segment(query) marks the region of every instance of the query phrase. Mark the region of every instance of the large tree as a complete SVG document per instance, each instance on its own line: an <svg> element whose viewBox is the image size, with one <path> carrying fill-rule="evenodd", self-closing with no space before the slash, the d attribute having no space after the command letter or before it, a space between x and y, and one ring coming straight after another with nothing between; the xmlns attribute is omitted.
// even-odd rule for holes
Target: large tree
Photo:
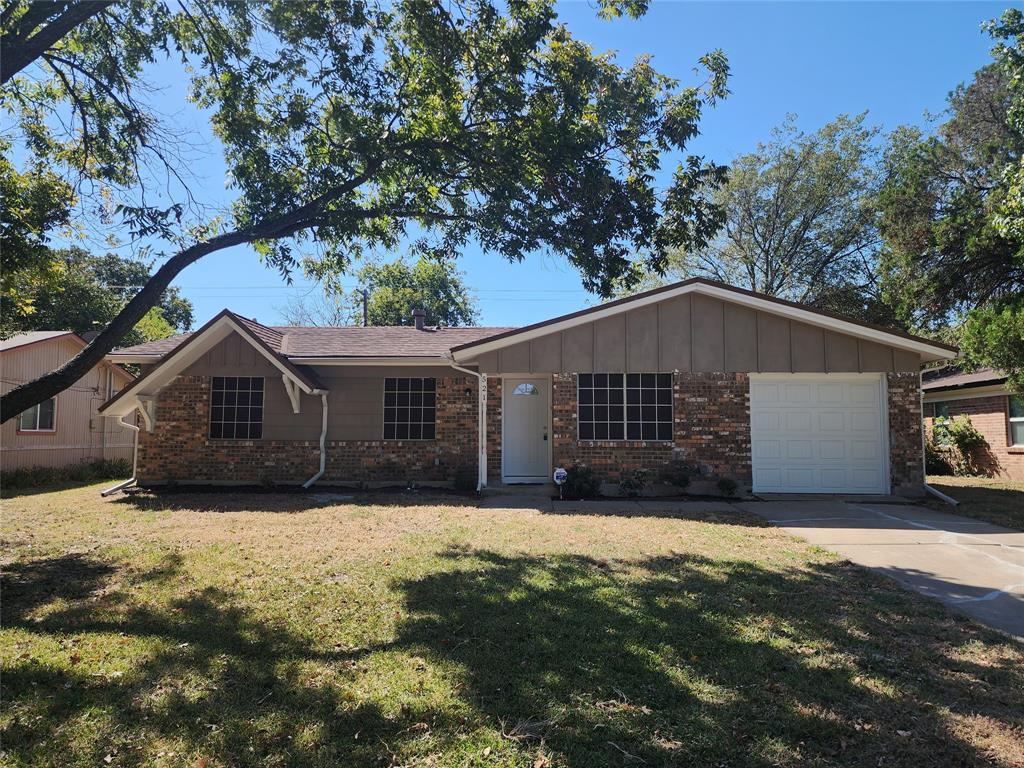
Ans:
<svg viewBox="0 0 1024 768"><path fill-rule="evenodd" d="M432 259L419 258L414 264L401 260L383 264L369 264L358 271L357 278L368 294L368 322L372 325L412 325L412 310L421 309L425 312L425 322L429 325L460 326L475 323L478 314L475 301L464 282L462 273L458 272L452 264ZM352 295L352 303L355 308L358 296Z"/></svg>
<svg viewBox="0 0 1024 768"><path fill-rule="evenodd" d="M713 202L725 212L724 228L705 247L677 250L670 258L669 274L675 278L703 276L771 295L880 322L891 321L892 313L880 299L874 273L878 242L875 202L879 177L878 170L877 129L868 126L864 116L840 116L812 133L799 131L792 116L773 131L772 139L732 161L728 181L712 193Z"/></svg>
<svg viewBox="0 0 1024 768"><path fill-rule="evenodd" d="M723 178L723 169L694 156L683 157L667 185L655 181L666 153L682 152L697 130L701 110L726 94L727 63L719 51L701 58L709 77L688 88L655 71L645 56L627 68L575 38L556 18L553 0L439 2L435 0L234 3L215 0L173 6L133 0L105 7L60 38L4 85L2 104L17 118L27 156L99 184L95 205L124 239L145 241L163 264L83 353L58 370L2 395L0 417L5 420L67 386L100 360L146 313L182 269L211 252L250 243L268 265L288 275L300 256L335 274L345 272L354 257L411 243L415 255L457 254L470 242L513 262L539 249L561 254L580 271L586 286L604 295L635 261L661 272L670 247L698 248L715 230L720 218L704 192ZM187 64L194 99L222 144L235 199L229 211L211 216L176 170L173 135L144 104L146 64ZM4 36L35 12L32 4L16 2L3 9ZM602 0L603 14L642 13L643 0ZM159 202L153 194L152 168L166 170Z"/></svg>
<svg viewBox="0 0 1024 768"><path fill-rule="evenodd" d="M969 363L1005 369L1018 389L1024 392L1024 210L1021 204L1022 163L1024 159L1024 24L1020 11L1012 10L987 27L1000 42L994 50L995 60L950 94L945 119L932 134L908 127L897 132L888 154L888 177L882 193L883 264L887 291L908 323L927 329L951 327Z"/></svg>

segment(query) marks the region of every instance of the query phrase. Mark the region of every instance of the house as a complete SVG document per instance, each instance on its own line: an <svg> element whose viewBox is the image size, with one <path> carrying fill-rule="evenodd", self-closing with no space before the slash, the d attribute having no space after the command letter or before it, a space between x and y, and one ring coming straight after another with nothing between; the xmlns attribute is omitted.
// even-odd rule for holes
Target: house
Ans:
<svg viewBox="0 0 1024 768"><path fill-rule="evenodd" d="M914 493L922 487L923 468L919 371L922 363L955 358L955 348L893 330L879 328L712 281L692 279L521 328L430 328L418 316L416 327L269 327L225 310L193 334L114 351L109 360L142 364L144 374L100 409L111 418L140 412L138 483L340 483L449 482L460 474L475 473L479 486L548 481L554 468L584 461L612 484L635 468L656 469L679 458L759 492Z"/></svg>
<svg viewBox="0 0 1024 768"><path fill-rule="evenodd" d="M1024 397L1011 393L1007 386L1007 376L988 367L968 373L953 365L941 368L925 371L922 375L922 387L926 430L931 433L935 417L953 418L965 413L987 442L987 446L975 454L978 468L986 474L1024 482Z"/></svg>
<svg viewBox="0 0 1024 768"><path fill-rule="evenodd" d="M133 431L97 415L98 407L135 378L118 366L104 361L63 392L9 420L0 427L0 467L4 471L33 466L59 467L100 459L132 459ZM71 331L34 331L15 335L0 342L0 375L4 392L56 369L76 355L87 344L83 338Z"/></svg>

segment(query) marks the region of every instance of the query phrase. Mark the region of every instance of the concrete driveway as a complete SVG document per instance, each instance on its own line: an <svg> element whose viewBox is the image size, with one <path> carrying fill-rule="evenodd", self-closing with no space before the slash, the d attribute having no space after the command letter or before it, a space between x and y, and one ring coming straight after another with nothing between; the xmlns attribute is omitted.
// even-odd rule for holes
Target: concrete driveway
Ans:
<svg viewBox="0 0 1024 768"><path fill-rule="evenodd" d="M736 504L740 508L766 518L769 522L811 542L894 579L907 586L991 626L1024 640L1024 533L962 517L914 506L849 502L834 500L788 500Z"/></svg>

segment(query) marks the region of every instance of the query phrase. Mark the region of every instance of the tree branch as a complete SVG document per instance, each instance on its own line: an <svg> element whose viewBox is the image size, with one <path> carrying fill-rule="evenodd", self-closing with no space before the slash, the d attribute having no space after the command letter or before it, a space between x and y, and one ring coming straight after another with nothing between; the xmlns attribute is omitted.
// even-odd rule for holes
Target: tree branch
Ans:
<svg viewBox="0 0 1024 768"><path fill-rule="evenodd" d="M80 25L100 13L113 4L114 0L84 0L67 5L58 16L38 29L34 17L27 14L19 20L28 28L23 28L20 24L0 38L0 85L4 84L40 57L64 37ZM38 6L46 6L43 2Z"/></svg>

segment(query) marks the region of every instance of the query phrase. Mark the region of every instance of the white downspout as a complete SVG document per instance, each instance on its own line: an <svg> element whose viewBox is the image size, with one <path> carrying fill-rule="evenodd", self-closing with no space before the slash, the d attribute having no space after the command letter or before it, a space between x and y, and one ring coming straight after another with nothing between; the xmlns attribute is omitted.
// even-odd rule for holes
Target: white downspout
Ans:
<svg viewBox="0 0 1024 768"><path fill-rule="evenodd" d="M487 375L461 366L455 362L453 357L449 354L449 365L454 369L476 377L478 381L478 480L477 489L478 493L487 486L487 463L486 430Z"/></svg>
<svg viewBox="0 0 1024 768"><path fill-rule="evenodd" d="M101 497L107 497L135 483L136 481L138 451L139 427L136 425L124 422L124 416L120 416L117 422L122 426L128 428L134 432L133 449L132 476L128 479L105 490L101 491Z"/></svg>
<svg viewBox="0 0 1024 768"><path fill-rule="evenodd" d="M328 397L329 391L317 389L312 391L311 394L319 394L322 399L322 427L319 442L320 456L319 471L302 485L303 489L308 489L321 478L325 471L326 465L326 438L328 426Z"/></svg>

